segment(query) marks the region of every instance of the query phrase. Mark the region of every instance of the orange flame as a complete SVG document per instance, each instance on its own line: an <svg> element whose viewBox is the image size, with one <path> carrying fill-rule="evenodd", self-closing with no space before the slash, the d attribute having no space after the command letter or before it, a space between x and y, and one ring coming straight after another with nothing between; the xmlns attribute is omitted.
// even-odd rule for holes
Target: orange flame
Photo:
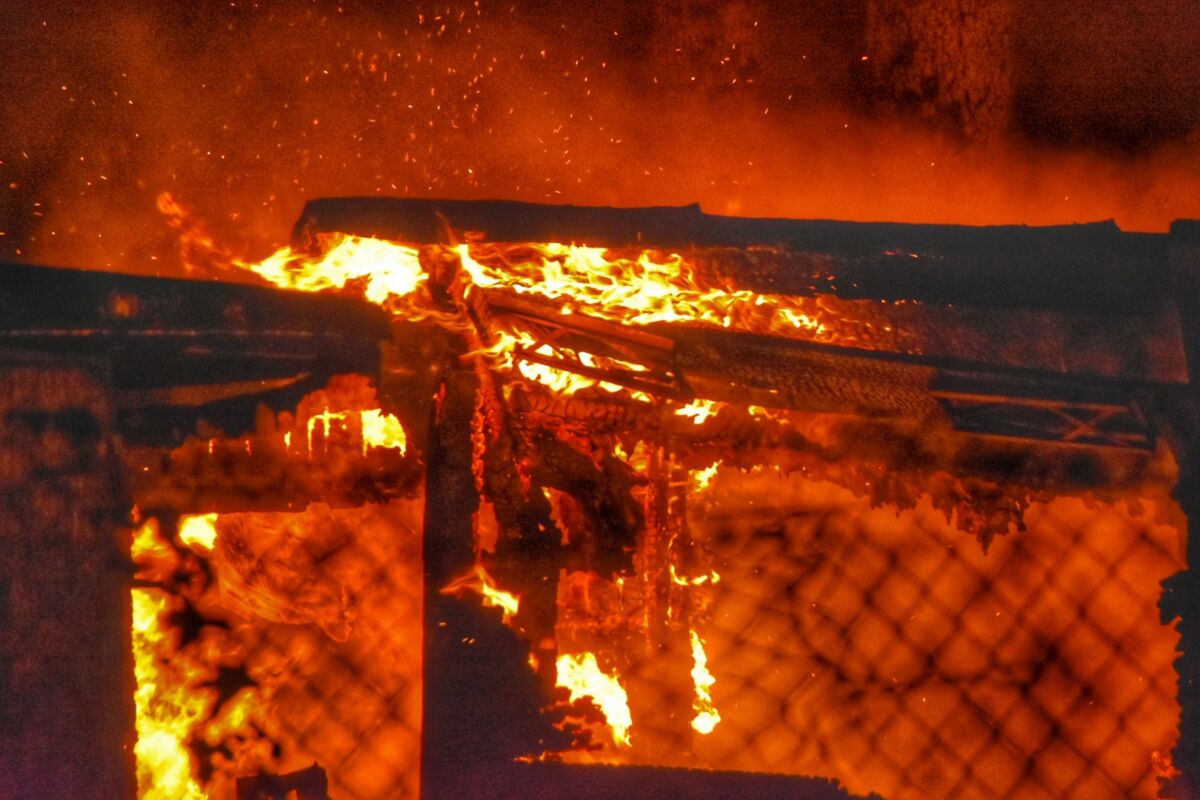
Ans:
<svg viewBox="0 0 1200 800"><path fill-rule="evenodd" d="M612 257L606 248L550 243L533 245L526 249L534 254L526 259L499 258L502 266L492 265L492 259L472 256L470 244L455 247L464 268L474 284L483 288L498 287L565 301L564 313L583 310L606 319L635 324L670 322L701 323L724 328L756 329L784 334L800 330L815 334L825 334L825 326L802 308L805 298L789 298L706 286L679 254L658 255L646 250L635 259Z"/></svg>
<svg viewBox="0 0 1200 800"><path fill-rule="evenodd" d="M213 550L217 537L216 523L218 516L215 512L210 514L180 517L179 536L181 542L194 550L199 550L204 553L208 553Z"/></svg>
<svg viewBox="0 0 1200 800"><path fill-rule="evenodd" d="M704 641L694 629L690 633L693 661L694 665L691 671L696 697L692 706L696 714L691 723L693 729L702 734L710 734L721 719L713 703L711 689L717 680L707 668L707 655L704 648Z"/></svg>
<svg viewBox="0 0 1200 800"><path fill-rule="evenodd" d="M352 236L334 235L325 242L327 250L316 258L286 246L257 264L235 260L234 265L253 272L270 282L283 288L314 292L330 289L342 289L350 282L362 282L364 296L375 304L386 305L389 301L406 297L418 289L426 280L427 276L420 263L416 249L380 239Z"/></svg>
<svg viewBox="0 0 1200 800"><path fill-rule="evenodd" d="M499 289L559 301L562 315L579 313L625 324L672 322L823 341L836 341L840 318L815 298L764 294L709 285L681 255L644 251L631 259L604 248L548 243L523 246L457 245L447 250L458 258L466 288ZM230 266L252 272L277 286L306 291L357 288L365 298L400 316L438 319L445 325L462 325L435 309L425 287L429 278L421 263L420 249L379 239L330 234L316 237L324 252L312 256L286 246L257 264L227 257ZM593 353L564 351L515 325L491 332L492 341L481 350L502 371L513 372L564 395L595 387L639 400L650 400L646 394L613 383L518 356L518 348L546 358L576 360L584 367L644 371L644 367ZM717 412L721 404L699 399L676 411L700 425Z"/></svg>
<svg viewBox="0 0 1200 800"><path fill-rule="evenodd" d="M393 415L383 413L381 409L373 409L356 412L351 411L333 412L327 408L307 419L307 437L309 453L314 452L314 434L319 425L324 436L328 437L331 430L331 423L335 421L347 421L351 415L357 415L360 421L361 443L362 451L365 456L370 448L398 449L402 455L406 452L407 444L406 432L398 418ZM285 444L290 448L290 434L285 434Z"/></svg>
<svg viewBox="0 0 1200 800"><path fill-rule="evenodd" d="M585 652L577 655L562 654L556 659L557 685L569 690L572 702L584 697L590 697L603 713L612 732L614 740L619 744L629 747L632 719L626 692L619 682L619 677L615 672L610 675L601 670L593 653Z"/></svg>
<svg viewBox="0 0 1200 800"><path fill-rule="evenodd" d="M132 643L136 688L134 697L137 740L134 750L136 762L139 800L206 800L207 795L194 780L190 753L185 744L191 733L209 713L210 698L191 689L192 679L190 661L176 658L179 641L161 624L162 616L171 610L172 599L164 589L133 588L131 592L132 614ZM158 532L157 522L152 519L139 526L133 538L131 554L143 573L155 561L174 554Z"/></svg>
<svg viewBox="0 0 1200 800"><path fill-rule="evenodd" d="M696 470L689 470L689 479L692 485L693 492L698 493L707 490L711 485L717 474L720 467L720 461L716 461L707 468Z"/></svg>
<svg viewBox="0 0 1200 800"><path fill-rule="evenodd" d="M161 616L169 610L169 597L163 590L132 589L134 670L137 686L135 694L137 740L135 748L139 800L206 800L207 796L192 776L191 756L185 744L192 731L208 714L209 698L191 690L186 673L187 665L170 657L174 647L160 623Z"/></svg>
<svg viewBox="0 0 1200 800"><path fill-rule="evenodd" d="M481 564L476 564L471 570L447 584L441 591L442 594L452 595L460 593L465 590L477 593L485 605L502 609L504 623L510 622L518 613L520 600L518 596L498 588Z"/></svg>
<svg viewBox="0 0 1200 800"><path fill-rule="evenodd" d="M716 416L720 405L715 401L701 399L697 399L686 405L681 407L675 411L676 415L688 417L692 418L693 423L697 425L701 425L711 417Z"/></svg>

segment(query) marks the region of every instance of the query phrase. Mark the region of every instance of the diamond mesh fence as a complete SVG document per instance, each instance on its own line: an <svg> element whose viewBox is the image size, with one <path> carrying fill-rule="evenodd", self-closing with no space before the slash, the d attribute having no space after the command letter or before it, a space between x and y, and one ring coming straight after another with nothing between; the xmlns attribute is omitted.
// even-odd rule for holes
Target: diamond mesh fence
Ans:
<svg viewBox="0 0 1200 800"><path fill-rule="evenodd" d="M1068 496L1027 508L1024 530L995 538L987 551L924 500L911 510L879 507L837 485L771 469L720 468L704 491L674 466L634 492L648 519L630 570L584 569L586 551L560 573L552 640L558 654L594 653L601 670L621 678L633 716L629 745L599 735L594 752L554 754L551 758L817 776L837 780L851 792L897 800L1154 798L1178 735L1176 631L1159 620L1160 581L1185 567L1182 515L1160 487L1116 503ZM195 664L179 681L208 704L185 742L209 797L286 797L289 784L234 776L295 774L319 764L335 800L417 796L421 745L422 501L419 492L389 502L334 509L316 504L301 512L221 513L211 553L182 545L167 514L162 538L176 542L142 578L173 592L158 619L181 637L158 648L161 663ZM556 522L572 537L582 535L563 493L548 492ZM697 697L702 684L712 696L708 712ZM709 714L707 733L693 724L702 712Z"/></svg>
<svg viewBox="0 0 1200 800"><path fill-rule="evenodd" d="M843 489L801 477L722 472L712 490L689 507L690 532L708 552L722 579L711 591L705 629L715 704L723 719L711 734L693 736L692 747L704 767L826 776L839 780L851 791L890 798L1085 799L1155 797L1178 731L1177 677L1173 667L1179 635L1158 618L1159 581L1183 568L1183 534L1169 522L1170 500L1105 503L1063 498L1030 507L1025 517L1028 530L995 539L987 552L924 503L911 512L872 508Z"/></svg>
<svg viewBox="0 0 1200 800"><path fill-rule="evenodd" d="M295 788L317 797L324 781L333 800L417 797L418 791L421 714L421 500L411 499L345 509L315 506L298 513L254 512L220 515L214 548L201 562L183 547L172 564L169 550L162 550L149 575L172 588L156 618L160 628L178 632L179 639L157 646L160 681L180 683L188 698L199 698L198 724L183 741L207 798L282 798ZM324 780L311 767L315 763L324 771ZM167 708L167 715L180 716L177 708ZM164 525L164 539L176 539Z"/></svg>

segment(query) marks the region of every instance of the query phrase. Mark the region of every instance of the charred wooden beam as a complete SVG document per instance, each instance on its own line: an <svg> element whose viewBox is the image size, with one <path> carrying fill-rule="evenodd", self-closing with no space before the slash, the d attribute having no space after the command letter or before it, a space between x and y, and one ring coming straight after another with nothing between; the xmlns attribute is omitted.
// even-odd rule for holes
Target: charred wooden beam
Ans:
<svg viewBox="0 0 1200 800"><path fill-rule="evenodd" d="M192 432L200 416L235 434L253 427L255 406L262 401L277 407L293 406L302 395L324 385L333 374L355 372L373 377L379 374L379 343L391 336L387 315L371 304L348 298L289 292L246 285L146 277L6 263L0 265L0 345L66 356L92 355L107 362L118 402L119 426L127 438L173 443Z"/></svg>
<svg viewBox="0 0 1200 800"><path fill-rule="evenodd" d="M639 766L572 765L557 763L478 764L464 761L448 785L449 795L460 800L492 800L496 798L522 798L526 800L557 800L566 796L579 800L655 800L666 797L687 798L691 800L724 800L728 798L771 798L775 800L881 800L877 795L853 795L832 781L822 778Z"/></svg>
<svg viewBox="0 0 1200 800"><path fill-rule="evenodd" d="M327 775L321 767L315 764L307 768L280 775L260 775L248 777L241 777L236 780L237 800L288 800L292 798L299 800L329 800Z"/></svg>
<svg viewBox="0 0 1200 800"><path fill-rule="evenodd" d="M788 254L757 274L746 273L747 288L786 293L830 293L845 297L920 300L926 302L1012 307L1102 310L1124 314L1170 298L1167 262L1168 236L1123 232L1112 222L1046 227L937 225L723 217L703 213L698 204L679 207L620 208L549 205L511 201L470 201L403 198L329 198L309 201L296 226L297 236L316 231L338 231L423 243L445 242L462 231L481 231L490 242L572 242L611 247L779 247Z"/></svg>
<svg viewBox="0 0 1200 800"><path fill-rule="evenodd" d="M495 610L482 608L477 602L443 594L441 589L474 566L476 559L472 516L480 504L473 473L471 428L478 388L477 376L467 368L447 369L432 418L427 455L426 507L423 538L424 582L424 661L421 772L421 797L437 800L463 797L456 786L465 764L498 767L518 757L548 749L564 749L571 738L551 725L541 712L551 701L527 665L530 646L505 625Z"/></svg>
<svg viewBox="0 0 1200 800"><path fill-rule="evenodd" d="M903 417L946 422L965 432L1068 444L1153 449L1153 426L1147 415L1167 389L1149 382L1066 375L1059 372L966 362L958 359L879 352L712 329L657 325L645 329L618 325L579 314L565 316L529 301L510 312L551 327L569 319L571 344L600 355L617 351L646 371L606 370L578 363L578 359L553 357L522 349L516 357L664 398L685 402L696 397L806 411L832 412L873 417ZM507 297L496 303L487 295L492 314L502 316L512 308Z"/></svg>
<svg viewBox="0 0 1200 800"><path fill-rule="evenodd" d="M641 246L692 248L697 261L714 261L738 287L787 294L829 294L841 297L924 300L883 312L890 325L915 337L915 348L845 347L667 325L632 327L558 312L552 305L494 290L483 292L490 313L532 323L548 343L640 364L660 378L645 386L647 375L606 375L612 382L674 398L697 396L842 413L948 419L972 432L1076 443L1152 448L1157 413L1188 380L1176 303L1167 274L1168 236L1123 233L1111 223L1041 228L1018 226L976 227L725 218L705 215L697 207L617 209L502 202L353 198L310 201L297 227L298 234L334 230L424 242L446 241L464 230L480 230L489 241L573 240L616 247ZM522 352L522 358L598 378L606 377L569 359ZM1102 418L1078 419L1082 402L1119 406ZM989 396L987 404L962 399L965 395Z"/></svg>
<svg viewBox="0 0 1200 800"><path fill-rule="evenodd" d="M1186 798L1200 795L1200 568L1200 540L1194 524L1187 537L1186 559L1189 569L1164 581L1160 607L1164 622L1177 617L1181 639L1176 669L1179 676L1180 737L1172 755L1174 764L1182 773L1170 782L1164 796ZM1176 221L1171 230L1172 247L1171 254L1172 288L1179 298L1183 335L1189 368L1193 375L1200 374L1200 255L1200 221ZM1200 520L1200 385L1194 382L1174 400L1168 437L1173 454L1180 465L1178 481L1173 493L1188 520Z"/></svg>

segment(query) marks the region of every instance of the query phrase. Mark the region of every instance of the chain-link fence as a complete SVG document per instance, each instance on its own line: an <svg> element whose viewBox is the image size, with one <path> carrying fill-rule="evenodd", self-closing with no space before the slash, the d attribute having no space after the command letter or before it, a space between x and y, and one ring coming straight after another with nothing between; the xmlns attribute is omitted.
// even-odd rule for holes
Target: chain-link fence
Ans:
<svg viewBox="0 0 1200 800"><path fill-rule="evenodd" d="M418 793L421 707L421 499L343 509L314 506L298 513L254 512L220 515L214 547L198 562L185 547L173 559L168 549L139 560L158 565L143 576L174 590L162 604L157 623L172 634L158 652L160 682L181 681L189 697L207 698L207 709L183 743L207 798L286 797L289 788L316 789L327 780L329 797L339 800L416 797ZM315 763L325 773L304 772ZM258 775L294 775L283 780ZM179 540L164 526L165 538Z"/></svg>
<svg viewBox="0 0 1200 800"><path fill-rule="evenodd" d="M1184 567L1179 511L1160 488L1117 504L1067 496L1026 509L1026 530L995 538L988 551L924 501L909 511L875 507L848 490L792 472L721 468L705 491L667 469L662 475L661 529L644 531L633 569L620 576L581 571L561 573L554 636L558 654L593 651L604 670L621 676L633 718L631 745L608 743L581 759L829 777L856 793L898 800L1094 800L1155 797L1178 732L1176 631L1158 619L1159 582ZM234 776L289 773L319 764L336 800L417 796L420 758L422 627L421 501L415 495L385 503L289 512L222 513L212 551L196 566L182 547L179 564L153 577L189 603L174 607L163 624L183 632L179 655L211 653L192 689L216 695L211 718L187 742L212 798L233 797ZM702 646L717 723L706 733L691 726L697 709L697 639ZM647 509L659 490L641 489Z"/></svg>
<svg viewBox="0 0 1200 800"><path fill-rule="evenodd" d="M1112 504L1066 498L1032 506L1025 515L1028 530L995 539L988 552L926 505L897 515L894 509L873 509L843 489L803 478L729 471L689 511L691 533L708 550L722 580L712 590L706 633L709 668L717 680L711 694L723 720L710 735L693 735L693 749L706 767L828 776L861 793L876 792L890 800L952 798L956 800L1154 798L1179 729L1174 662L1179 635L1158 618L1159 581L1183 568L1183 534L1167 521L1168 500Z"/></svg>

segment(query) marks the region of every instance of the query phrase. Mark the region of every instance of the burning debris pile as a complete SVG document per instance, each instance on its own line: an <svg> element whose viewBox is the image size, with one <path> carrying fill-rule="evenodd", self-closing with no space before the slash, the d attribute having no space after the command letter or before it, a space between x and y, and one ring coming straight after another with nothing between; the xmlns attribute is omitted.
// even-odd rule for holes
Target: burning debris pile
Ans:
<svg viewBox="0 0 1200 800"><path fill-rule="evenodd" d="M1159 581L1184 567L1178 510L1168 496L1173 464L1115 378L1137 358L1103 364L1082 380L1037 371L1061 326L1050 311L1009 311L862 296L860 283L838 291L836 272L783 247L601 247L460 233L444 219L442 244L308 230L304 244L253 263L224 254L167 198L195 269L304 291L358 294L392 314L394 345L384 353L383 409L363 380L344 376L245 439L195 438L144 473L135 492L144 521L133 543L142 582L134 594L141 796L228 796L237 776L321 767L333 798L415 794L421 680L421 636L488 658L484 634L459 635L451 616L481 607L487 636L516 643L535 718L513 725L507 760L666 766L818 776L890 798L1155 797L1177 737L1175 630L1158 622ZM465 522L469 539L424 555L427 586L422 602L419 526L449 542ZM1014 332L1003 346L963 331ZM445 631L421 631L422 613ZM1171 373L1170 357L1148 368Z"/></svg>

